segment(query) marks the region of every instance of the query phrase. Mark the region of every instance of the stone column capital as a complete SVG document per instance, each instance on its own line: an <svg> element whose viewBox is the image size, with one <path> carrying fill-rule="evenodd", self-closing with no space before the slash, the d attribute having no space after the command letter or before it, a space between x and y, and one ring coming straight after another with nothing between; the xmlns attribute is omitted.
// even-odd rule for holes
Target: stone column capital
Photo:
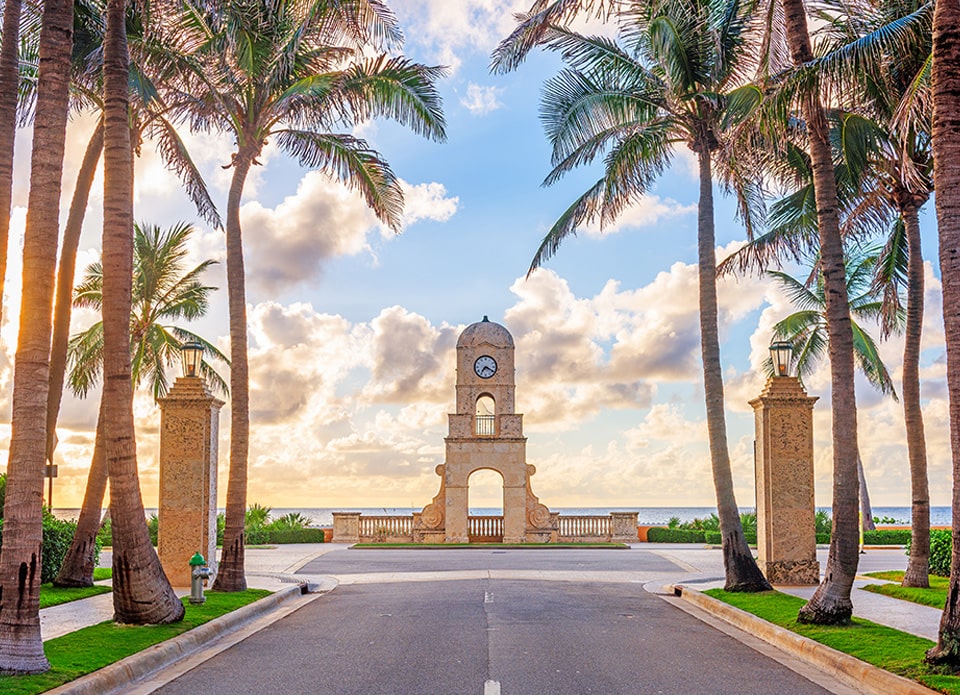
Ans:
<svg viewBox="0 0 960 695"><path fill-rule="evenodd" d="M198 406L203 408L212 407L219 411L225 402L213 396L207 388L204 379L196 377L178 377L172 387L168 390L167 395L156 399L161 409L169 406L180 407Z"/></svg>

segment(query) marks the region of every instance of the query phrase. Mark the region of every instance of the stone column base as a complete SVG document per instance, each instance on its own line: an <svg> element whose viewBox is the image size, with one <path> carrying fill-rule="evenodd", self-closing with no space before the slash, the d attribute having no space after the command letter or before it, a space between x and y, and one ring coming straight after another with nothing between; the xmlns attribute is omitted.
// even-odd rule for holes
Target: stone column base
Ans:
<svg viewBox="0 0 960 695"><path fill-rule="evenodd" d="M820 583L820 568L818 560L808 560L788 561L767 562L763 570L766 577L772 585L816 585Z"/></svg>

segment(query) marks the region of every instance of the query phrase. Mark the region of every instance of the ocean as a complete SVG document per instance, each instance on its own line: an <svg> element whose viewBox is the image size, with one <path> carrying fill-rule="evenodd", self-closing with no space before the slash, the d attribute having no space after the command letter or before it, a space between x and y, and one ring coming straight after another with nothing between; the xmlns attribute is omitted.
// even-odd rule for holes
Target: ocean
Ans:
<svg viewBox="0 0 960 695"><path fill-rule="evenodd" d="M550 508L562 515L605 515L613 511L638 511L638 525L666 525L674 516L683 522L706 517L717 512L715 507L625 507L566 508ZM381 507L287 508L275 507L271 509L271 519L291 513L298 513L310 519L313 526L332 526L334 511L355 512L373 516L386 515L409 515L415 511L419 512L423 508L397 507ZM892 523L909 525L911 516L910 507L885 507L875 506L872 511L875 517L894 519ZM950 526L952 519L951 508L947 506L931 507L931 526ZM74 508L54 508L54 515L62 519L75 519L81 510ZM501 508L470 508L470 515L493 515L502 514ZM157 508L147 508L147 516L157 513ZM756 510L751 507L742 507L740 512L752 512ZM830 507L817 507L830 513Z"/></svg>

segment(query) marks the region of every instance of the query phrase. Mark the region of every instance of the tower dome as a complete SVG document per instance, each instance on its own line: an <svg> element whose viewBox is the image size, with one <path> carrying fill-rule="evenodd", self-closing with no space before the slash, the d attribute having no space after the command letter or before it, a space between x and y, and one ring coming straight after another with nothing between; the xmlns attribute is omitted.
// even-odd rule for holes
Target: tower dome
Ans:
<svg viewBox="0 0 960 695"><path fill-rule="evenodd" d="M497 323L489 321L488 317L484 316L482 321L474 323L465 328L458 338L457 347L473 347L484 344L488 344L500 348L514 348L514 342L511 334L505 327Z"/></svg>

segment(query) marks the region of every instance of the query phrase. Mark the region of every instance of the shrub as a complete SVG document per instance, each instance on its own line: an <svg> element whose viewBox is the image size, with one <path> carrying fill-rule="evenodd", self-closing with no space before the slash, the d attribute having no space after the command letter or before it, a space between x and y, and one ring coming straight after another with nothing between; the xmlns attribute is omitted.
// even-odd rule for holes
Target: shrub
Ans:
<svg viewBox="0 0 960 695"><path fill-rule="evenodd" d="M684 529L672 529L659 527L649 528L647 536L649 542L678 543L701 543L705 542L705 538L704 531L700 530Z"/></svg>
<svg viewBox="0 0 960 695"><path fill-rule="evenodd" d="M308 528L311 523L311 519L297 512L292 512L277 518L268 524L267 528L273 530L283 530L292 529L296 530Z"/></svg>
<svg viewBox="0 0 960 695"><path fill-rule="evenodd" d="M825 510L816 510L814 519L815 521L815 533L819 536L824 534L828 536L828 540L825 542L829 542L829 536L832 532L832 520L829 512Z"/></svg>
<svg viewBox="0 0 960 695"><path fill-rule="evenodd" d="M705 538L705 542L712 545L720 545L722 542L722 534L718 531L705 531L704 534Z"/></svg>
<svg viewBox="0 0 960 695"><path fill-rule="evenodd" d="M60 520L44 509L42 525L42 556L41 583L52 582L58 573L75 534L77 522ZM97 542L94 561L99 560L101 545ZM0 519L0 547L2 547L2 531L3 523Z"/></svg>
<svg viewBox="0 0 960 695"><path fill-rule="evenodd" d="M911 529L892 529L888 530L864 531L864 544L869 545L905 545L909 543L911 538Z"/></svg>
<svg viewBox="0 0 960 695"><path fill-rule="evenodd" d="M271 511L271 507L265 507L255 503L248 508L245 514L245 529L248 533L251 528L263 527L267 524Z"/></svg>
<svg viewBox="0 0 960 695"><path fill-rule="evenodd" d="M147 525L152 545L156 547L158 543L159 520L157 514L152 514L147 520Z"/></svg>
<svg viewBox="0 0 960 695"><path fill-rule="evenodd" d="M947 577L950 576L951 564L952 542L952 530L932 530L930 542L930 573L935 575Z"/></svg>
<svg viewBox="0 0 960 695"><path fill-rule="evenodd" d="M97 542L102 546L112 546L112 525L110 517L106 516L102 521L97 534Z"/></svg>
<svg viewBox="0 0 960 695"><path fill-rule="evenodd" d="M225 513L218 513L216 520L216 544L222 547L225 525Z"/></svg>
<svg viewBox="0 0 960 695"><path fill-rule="evenodd" d="M748 512L746 513L741 513L740 516L741 525L745 535L748 537L748 543L751 536L755 539L751 542L756 542L757 528L757 516L756 512Z"/></svg>
<svg viewBox="0 0 960 695"><path fill-rule="evenodd" d="M289 528L287 529L269 529L267 532L267 542L277 544L302 543L319 543L324 542L324 533L322 529L316 528Z"/></svg>
<svg viewBox="0 0 960 695"><path fill-rule="evenodd" d="M831 533L823 533L818 531L816 534L816 544L829 544L831 540Z"/></svg>

